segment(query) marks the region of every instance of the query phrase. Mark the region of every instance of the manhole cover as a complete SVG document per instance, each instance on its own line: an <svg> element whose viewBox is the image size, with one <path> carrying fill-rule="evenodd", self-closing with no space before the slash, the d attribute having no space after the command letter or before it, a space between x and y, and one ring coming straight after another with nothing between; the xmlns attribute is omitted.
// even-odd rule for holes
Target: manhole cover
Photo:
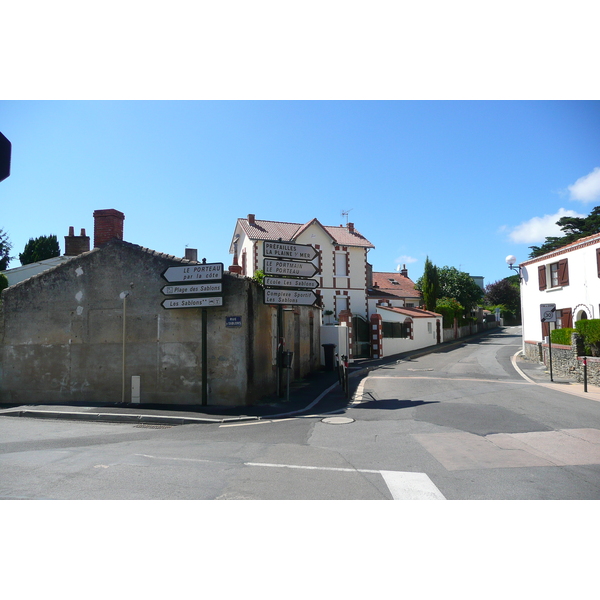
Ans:
<svg viewBox="0 0 600 600"><path fill-rule="evenodd" d="M354 422L354 419L347 417L333 416L335 417L329 417L322 419L322 422L330 424L346 424Z"/></svg>

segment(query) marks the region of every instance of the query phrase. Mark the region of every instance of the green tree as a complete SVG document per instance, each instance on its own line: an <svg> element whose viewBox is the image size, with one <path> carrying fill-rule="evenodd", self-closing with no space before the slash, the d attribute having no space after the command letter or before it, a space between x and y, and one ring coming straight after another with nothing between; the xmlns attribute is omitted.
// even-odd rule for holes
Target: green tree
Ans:
<svg viewBox="0 0 600 600"><path fill-rule="evenodd" d="M10 251L12 246L8 238L8 234L1 229L0 230L0 271L7 270L10 261L13 257L10 256Z"/></svg>
<svg viewBox="0 0 600 600"><path fill-rule="evenodd" d="M4 274L0 273L0 295L2 291L3 290L8 287L8 280L6 276Z"/></svg>
<svg viewBox="0 0 600 600"><path fill-rule="evenodd" d="M444 267L437 269L439 284L439 296L442 298L448 298L456 300L463 308L463 316L469 316L470 311L475 308L482 299L483 295L483 290L478 286L470 275L453 267L444 266Z"/></svg>
<svg viewBox="0 0 600 600"><path fill-rule="evenodd" d="M436 305L435 312L443 315L443 326L445 329L453 327L455 319L459 318L464 311L464 307L454 299L444 297L439 299Z"/></svg>
<svg viewBox="0 0 600 600"><path fill-rule="evenodd" d="M431 311L435 311L439 293L439 280L438 278L437 267L431 263L428 256L427 256L424 267L424 272L421 281L421 291L423 298L425 309Z"/></svg>
<svg viewBox="0 0 600 600"><path fill-rule="evenodd" d="M487 285L485 291L484 302L486 305L494 307L499 306L504 307L505 312L509 312L518 318L520 315L520 285L512 283L513 276L503 279Z"/></svg>
<svg viewBox="0 0 600 600"><path fill-rule="evenodd" d="M556 223L560 228L564 235L559 237L553 236L545 238L545 242L540 246L530 246L531 252L528 258L534 258L555 250L566 245L574 242L584 237L600 232L600 206L596 206L587 217L572 217L568 216L560 218Z"/></svg>
<svg viewBox="0 0 600 600"><path fill-rule="evenodd" d="M60 250L57 236L52 234L48 236L42 236L30 240L25 246L23 253L19 253L19 258L22 265L25 265L60 256Z"/></svg>

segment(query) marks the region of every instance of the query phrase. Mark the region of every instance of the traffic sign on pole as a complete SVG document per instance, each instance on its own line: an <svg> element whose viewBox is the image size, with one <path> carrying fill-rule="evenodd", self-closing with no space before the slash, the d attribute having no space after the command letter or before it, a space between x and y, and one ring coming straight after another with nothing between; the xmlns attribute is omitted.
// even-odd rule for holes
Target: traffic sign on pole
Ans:
<svg viewBox="0 0 600 600"><path fill-rule="evenodd" d="M161 304L165 309L194 308L202 308L218 306L223 306L223 297L198 297L196 298L164 299Z"/></svg>
<svg viewBox="0 0 600 600"><path fill-rule="evenodd" d="M294 290L272 289L264 289L264 303L274 305L297 305L312 306L316 303L318 296L311 290Z"/></svg>
<svg viewBox="0 0 600 600"><path fill-rule="evenodd" d="M207 283L171 285L164 286L160 291L165 295L176 295L193 294L216 293L222 293L222 283Z"/></svg>
<svg viewBox="0 0 600 600"><path fill-rule="evenodd" d="M540 316L542 322L556 322L557 318L556 313L556 304L540 304Z"/></svg>
<svg viewBox="0 0 600 600"><path fill-rule="evenodd" d="M318 271L318 269L312 262L285 261L285 260L264 259L263 270L266 275L273 275L310 278L314 276Z"/></svg>
<svg viewBox="0 0 600 600"><path fill-rule="evenodd" d="M162 277L169 283L192 281L220 280L223 276L223 263L204 263L202 264L170 267L162 273Z"/></svg>
<svg viewBox="0 0 600 600"><path fill-rule="evenodd" d="M265 241L263 245L263 256L289 260L311 261L318 257L318 253L313 246L283 242Z"/></svg>
<svg viewBox="0 0 600 600"><path fill-rule="evenodd" d="M263 280L263 286L271 288L278 288L291 289L295 288L302 289L316 289L320 284L314 279L306 279L287 277L289 278L281 277L269 277L265 276Z"/></svg>

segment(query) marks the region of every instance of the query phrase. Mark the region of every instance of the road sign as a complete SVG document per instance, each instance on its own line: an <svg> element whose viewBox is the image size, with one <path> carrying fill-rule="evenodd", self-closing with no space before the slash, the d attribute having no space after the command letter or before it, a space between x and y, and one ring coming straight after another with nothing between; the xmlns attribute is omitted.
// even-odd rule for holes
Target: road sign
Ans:
<svg viewBox="0 0 600 600"><path fill-rule="evenodd" d="M0 182L7 178L10 174L11 154L11 143L0 131Z"/></svg>
<svg viewBox="0 0 600 600"><path fill-rule="evenodd" d="M264 304L287 305L297 305L312 306L316 303L318 296L311 290L307 291L303 290L264 289Z"/></svg>
<svg viewBox="0 0 600 600"><path fill-rule="evenodd" d="M557 318L556 313L556 304L540 304L540 316L542 322L556 322Z"/></svg>
<svg viewBox="0 0 600 600"><path fill-rule="evenodd" d="M177 295L192 294L215 293L222 293L222 283L210 283L202 284L190 284L172 285L164 286L160 291L165 295Z"/></svg>
<svg viewBox="0 0 600 600"><path fill-rule="evenodd" d="M192 298L170 299L166 299L162 301L161 305L166 309L193 308L202 308L218 306L223 306L223 297L203 297L201 298Z"/></svg>
<svg viewBox="0 0 600 600"><path fill-rule="evenodd" d="M170 267L161 275L168 283L191 281L221 280L223 276L223 263L202 263L204 264Z"/></svg>
<svg viewBox="0 0 600 600"><path fill-rule="evenodd" d="M280 259L310 261L314 260L318 255L318 253L313 246L281 242L265 241L263 245L263 255L266 257L272 257Z"/></svg>
<svg viewBox="0 0 600 600"><path fill-rule="evenodd" d="M264 259L263 272L264 270L265 275L274 275L309 278L314 276L318 272L318 268L312 263L308 262L286 261L282 261L271 259Z"/></svg>
<svg viewBox="0 0 600 600"><path fill-rule="evenodd" d="M263 285L266 287L290 289L296 288L301 289L315 289L320 285L317 281L313 279L288 278L278 277L267 277L265 276L263 280Z"/></svg>

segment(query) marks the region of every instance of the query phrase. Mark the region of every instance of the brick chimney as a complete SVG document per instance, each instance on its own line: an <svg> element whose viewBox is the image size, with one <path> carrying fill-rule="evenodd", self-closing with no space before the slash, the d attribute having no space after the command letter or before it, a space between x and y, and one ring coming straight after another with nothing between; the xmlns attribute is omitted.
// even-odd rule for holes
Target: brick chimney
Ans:
<svg viewBox="0 0 600 600"><path fill-rule="evenodd" d="M98 248L112 239L123 240L123 222L126 216L121 212L114 209L107 209L103 210L97 210L93 212L94 222L94 247Z"/></svg>
<svg viewBox="0 0 600 600"><path fill-rule="evenodd" d="M90 250L90 237L86 235L85 229L81 229L81 232L79 236L74 236L74 226L69 226L69 235L65 237L65 249L64 256L76 256Z"/></svg>
<svg viewBox="0 0 600 600"><path fill-rule="evenodd" d="M350 233L354 233L354 223L348 223L347 226L348 230Z"/></svg>
<svg viewBox="0 0 600 600"><path fill-rule="evenodd" d="M254 226L255 224L255 214L248 214L248 221L249 225Z"/></svg>
<svg viewBox="0 0 600 600"><path fill-rule="evenodd" d="M403 267L401 271L400 269L400 274L405 277L408 278L408 271L405 264L403 264Z"/></svg>
<svg viewBox="0 0 600 600"><path fill-rule="evenodd" d="M197 249L189 248L185 248L185 259L196 262L198 261L197 255L198 253Z"/></svg>

